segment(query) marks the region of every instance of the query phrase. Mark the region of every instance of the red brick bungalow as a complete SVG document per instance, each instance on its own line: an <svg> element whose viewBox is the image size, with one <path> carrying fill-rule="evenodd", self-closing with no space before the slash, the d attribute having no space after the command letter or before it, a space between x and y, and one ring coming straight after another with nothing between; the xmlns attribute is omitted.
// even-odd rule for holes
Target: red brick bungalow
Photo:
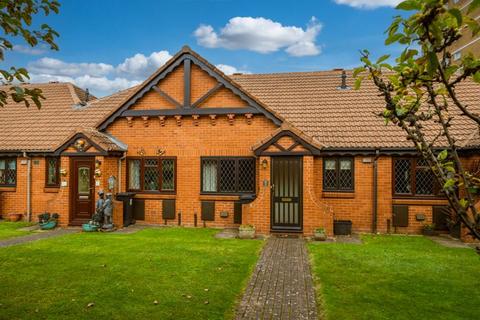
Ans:
<svg viewBox="0 0 480 320"><path fill-rule="evenodd" d="M116 193L131 192L134 216L137 222L191 226L234 227L242 223L254 225L259 233L282 232L299 232L310 236L316 227L324 227L331 236L335 220L350 220L354 232L378 232L419 233L424 223L434 222L439 229L447 230L442 211L447 204L422 160L418 159L414 150L402 131L393 125L386 126L375 114L382 110L384 104L375 87L367 82L360 90L351 90L353 83L351 72L333 71L266 74L238 74L228 77L186 46L140 85L99 100L69 83L37 84L47 98L40 110L11 103L0 110L0 212L4 217L10 213L23 213L26 219L36 220L36 215L45 212L59 212L61 226L78 225L89 220L93 212L96 194L101 188ZM462 143L462 155L470 167L478 166L479 129L457 115L454 134ZM462 97L470 107L480 109L478 84L468 83L459 88ZM123 202L116 202L115 223L123 225Z"/></svg>

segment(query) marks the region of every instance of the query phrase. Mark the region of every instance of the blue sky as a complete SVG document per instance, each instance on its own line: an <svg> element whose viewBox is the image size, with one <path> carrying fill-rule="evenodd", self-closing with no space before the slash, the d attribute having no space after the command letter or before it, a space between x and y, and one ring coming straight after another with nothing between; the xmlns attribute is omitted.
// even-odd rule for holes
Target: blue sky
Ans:
<svg viewBox="0 0 480 320"><path fill-rule="evenodd" d="M61 51L53 52L41 47L34 51L18 42L14 52L7 53L5 65L27 66L32 75L32 81L37 82L53 80L72 81L100 96L114 92L139 82L151 73L185 44L228 73L236 71L259 73L322 70L337 68L351 68L359 64L359 49L368 49L377 56L386 53L397 53L398 48L384 46L384 32L394 15L400 14L392 8L398 0L298 0L294 1L266 0L177 0L173 1L145 0L130 1L96 0L71 0L62 2L60 14L38 19L39 23L47 22L61 34L58 43Z"/></svg>

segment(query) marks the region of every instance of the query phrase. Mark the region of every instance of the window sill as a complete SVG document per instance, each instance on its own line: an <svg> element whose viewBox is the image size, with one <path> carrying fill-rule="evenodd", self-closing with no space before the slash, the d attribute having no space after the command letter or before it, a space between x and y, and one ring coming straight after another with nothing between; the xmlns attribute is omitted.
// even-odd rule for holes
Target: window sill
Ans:
<svg viewBox="0 0 480 320"><path fill-rule="evenodd" d="M134 199L153 199L157 200L170 199L176 199L176 194L171 194L153 193L137 193L134 197Z"/></svg>
<svg viewBox="0 0 480 320"><path fill-rule="evenodd" d="M417 205L443 205L448 204L448 200L443 198L415 198L411 197L409 198L393 198L392 200L392 204L398 204Z"/></svg>
<svg viewBox="0 0 480 320"><path fill-rule="evenodd" d="M355 193L353 192L330 192L332 191L324 192L326 191L322 192L322 197L325 198L355 198Z"/></svg>
<svg viewBox="0 0 480 320"><path fill-rule="evenodd" d="M211 195L201 194L199 198L200 200L207 201L238 201L240 198L240 196L236 195Z"/></svg>
<svg viewBox="0 0 480 320"><path fill-rule="evenodd" d="M0 188L0 192L16 192L16 186L3 186L1 187Z"/></svg>
<svg viewBox="0 0 480 320"><path fill-rule="evenodd" d="M44 189L44 193L58 193L60 189L60 187L45 187Z"/></svg>

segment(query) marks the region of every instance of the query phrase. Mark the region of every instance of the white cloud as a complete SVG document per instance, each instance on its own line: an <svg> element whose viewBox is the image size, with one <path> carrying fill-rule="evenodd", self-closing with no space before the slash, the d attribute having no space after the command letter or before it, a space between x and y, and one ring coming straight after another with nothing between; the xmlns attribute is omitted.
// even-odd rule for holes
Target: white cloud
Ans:
<svg viewBox="0 0 480 320"><path fill-rule="evenodd" d="M198 44L210 48L216 48L220 47L232 50L244 49L266 54L278 51L284 49L289 55L296 56L308 56L320 54L320 47L316 45L316 38L321 30L321 25L313 16L306 29L294 26L284 26L280 23L261 17L256 18L250 17L234 17L217 33L211 25L201 25L195 30L194 35L197 39Z"/></svg>
<svg viewBox="0 0 480 320"><path fill-rule="evenodd" d="M133 86L138 84L142 81L133 80L129 80L125 78L121 78L117 77L112 79L105 77L96 77L88 75L85 75L77 77L62 76L58 75L42 74L38 74L30 73L31 82L50 82L54 81L63 82L69 82L73 83L82 88L87 88L96 95L101 96L107 95L113 92L119 91Z"/></svg>
<svg viewBox="0 0 480 320"><path fill-rule="evenodd" d="M121 63L115 66L110 64L102 63L85 63L67 62L57 59L45 57L29 63L27 68L30 74L30 81L34 83L55 81L62 82L70 82L75 84L82 88L87 88L94 94L100 97L121 90L131 87L140 83L144 80L157 69L166 63L172 56L169 51L162 51L154 52L147 56L143 54L139 53L127 58ZM241 73L249 73L249 71L241 70L229 65L220 64L216 66L226 74Z"/></svg>
<svg viewBox="0 0 480 320"><path fill-rule="evenodd" d="M29 63L28 68L32 82L47 82L52 81L67 82L71 82L83 88L88 88L96 95L101 96L139 84L141 82L158 68L164 64L172 57L168 51L160 51L152 53L148 56L138 53L126 59L121 63L116 66L104 63L87 63L67 62L57 59L45 57Z"/></svg>
<svg viewBox="0 0 480 320"><path fill-rule="evenodd" d="M45 54L43 53L47 52L48 48L45 44L41 44L35 47L34 47L22 45L13 45L12 51L30 55L36 55Z"/></svg>
<svg viewBox="0 0 480 320"><path fill-rule="evenodd" d="M40 59L29 64L28 69L30 72L38 74L47 74L61 76L68 76L73 77L82 75L87 74L94 76L103 76L113 72L115 68L112 65L103 63L68 63L61 60L52 58L45 57Z"/></svg>
<svg viewBox="0 0 480 320"><path fill-rule="evenodd" d="M119 64L117 67L117 71L131 75L139 77L145 77L149 76L152 72L167 62L172 56L168 51L160 51L158 52L154 52L148 57L142 54L138 53L131 57L125 59L123 63Z"/></svg>
<svg viewBox="0 0 480 320"><path fill-rule="evenodd" d="M223 64L219 64L215 66L217 67L217 68L227 75L231 75L235 73L250 74L251 72L244 70L237 69L236 67L228 65Z"/></svg>
<svg viewBox="0 0 480 320"><path fill-rule="evenodd" d="M398 5L402 0L333 0L338 4L343 4L348 5L352 7L357 8L372 9L385 6L392 7L394 7Z"/></svg>

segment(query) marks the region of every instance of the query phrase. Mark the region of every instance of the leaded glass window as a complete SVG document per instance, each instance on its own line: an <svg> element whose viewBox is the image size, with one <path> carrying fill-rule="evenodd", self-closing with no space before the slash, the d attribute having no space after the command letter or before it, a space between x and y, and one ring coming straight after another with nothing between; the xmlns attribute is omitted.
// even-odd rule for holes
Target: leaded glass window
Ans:
<svg viewBox="0 0 480 320"><path fill-rule="evenodd" d="M4 158L0 159L0 186L15 186L16 184L16 158Z"/></svg>
<svg viewBox="0 0 480 320"><path fill-rule="evenodd" d="M354 163L352 158L324 158L323 183L323 187L325 191L354 191Z"/></svg>
<svg viewBox="0 0 480 320"><path fill-rule="evenodd" d="M162 191L174 191L175 187L175 163L174 159L165 159L163 160L162 161Z"/></svg>
<svg viewBox="0 0 480 320"><path fill-rule="evenodd" d="M427 196L438 195L439 191L434 175L426 160L413 158L394 159L394 193L397 195L411 195Z"/></svg>
<svg viewBox="0 0 480 320"><path fill-rule="evenodd" d="M144 162L144 190L147 191L154 191L159 190L159 175L158 160L156 159L145 159Z"/></svg>
<svg viewBox="0 0 480 320"><path fill-rule="evenodd" d="M255 193L255 179L256 175L254 158L203 158L201 170L202 174L202 181L201 190L205 193L228 193L232 194L239 193Z"/></svg>
<svg viewBox="0 0 480 320"><path fill-rule="evenodd" d="M394 173L395 180L394 189L396 194L408 194L412 193L411 184L411 159L397 159L394 165L395 175Z"/></svg>
<svg viewBox="0 0 480 320"><path fill-rule="evenodd" d="M128 173L128 189L132 191L159 192L175 192L176 160L173 158L157 158L129 158L127 167Z"/></svg>
<svg viewBox="0 0 480 320"><path fill-rule="evenodd" d="M60 183L59 170L59 168L60 158L48 157L46 159L45 157L46 165L46 186L49 187L58 187Z"/></svg>

